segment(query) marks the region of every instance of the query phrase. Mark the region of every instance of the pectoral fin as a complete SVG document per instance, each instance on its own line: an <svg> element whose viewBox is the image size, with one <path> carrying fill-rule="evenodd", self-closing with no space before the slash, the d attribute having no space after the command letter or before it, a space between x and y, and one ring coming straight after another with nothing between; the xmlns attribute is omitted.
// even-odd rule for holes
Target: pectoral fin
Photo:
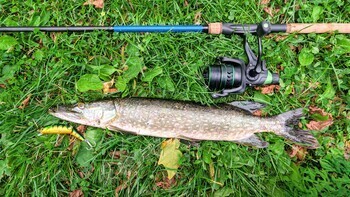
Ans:
<svg viewBox="0 0 350 197"><path fill-rule="evenodd" d="M259 148L266 148L268 146L268 142L264 141L260 139L254 134L246 138L239 140L233 142L236 142L240 144L247 145Z"/></svg>
<svg viewBox="0 0 350 197"><path fill-rule="evenodd" d="M250 114L252 114L257 110L261 109L265 107L265 105L261 103L250 101L233 101L235 102L227 103L230 105L240 109Z"/></svg>

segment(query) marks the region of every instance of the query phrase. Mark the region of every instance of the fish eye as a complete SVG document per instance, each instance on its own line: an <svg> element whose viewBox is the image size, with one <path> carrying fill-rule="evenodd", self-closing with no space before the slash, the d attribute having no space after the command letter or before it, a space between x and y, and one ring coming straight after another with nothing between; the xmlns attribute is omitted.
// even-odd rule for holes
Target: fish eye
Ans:
<svg viewBox="0 0 350 197"><path fill-rule="evenodd" d="M84 109L84 103L78 103L77 106L79 109Z"/></svg>

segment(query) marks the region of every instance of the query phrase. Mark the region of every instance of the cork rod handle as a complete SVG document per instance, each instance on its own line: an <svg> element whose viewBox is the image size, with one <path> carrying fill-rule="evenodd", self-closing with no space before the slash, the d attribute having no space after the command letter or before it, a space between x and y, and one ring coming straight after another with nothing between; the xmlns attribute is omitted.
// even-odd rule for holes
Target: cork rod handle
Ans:
<svg viewBox="0 0 350 197"><path fill-rule="evenodd" d="M339 33L350 33L350 24L348 23L298 23L290 23L292 24L287 24L287 33L328 33L337 31Z"/></svg>

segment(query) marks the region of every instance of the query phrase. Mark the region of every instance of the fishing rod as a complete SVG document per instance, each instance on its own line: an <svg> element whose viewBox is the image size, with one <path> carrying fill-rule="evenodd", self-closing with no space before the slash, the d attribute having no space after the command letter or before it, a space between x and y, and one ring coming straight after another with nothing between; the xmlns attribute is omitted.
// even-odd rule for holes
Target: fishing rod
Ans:
<svg viewBox="0 0 350 197"><path fill-rule="evenodd" d="M125 33L129 32L138 33L159 33L163 32L178 33L191 32L213 34L218 34L231 35L235 34L240 35L243 39L244 47L249 63L245 63L242 59L226 57L218 57L215 63L204 70L203 75L205 82L210 90L216 92L211 95L215 98L222 97L232 94L243 93L247 86L257 86L275 84L279 84L279 75L276 73L272 73L267 69L265 60L260 59L263 55L262 38L271 33L300 33L304 34L311 33L327 33L331 32L346 33L350 33L350 23L302 23L280 24L272 24L266 20L258 24L243 24L221 23L210 23L206 25L143 25L107 26L80 26L52 27L48 26L44 27L0 27L0 32L32 32L36 31L51 32L82 32L101 31ZM247 39L247 34L252 34L258 37L258 51L256 55L251 49Z"/></svg>

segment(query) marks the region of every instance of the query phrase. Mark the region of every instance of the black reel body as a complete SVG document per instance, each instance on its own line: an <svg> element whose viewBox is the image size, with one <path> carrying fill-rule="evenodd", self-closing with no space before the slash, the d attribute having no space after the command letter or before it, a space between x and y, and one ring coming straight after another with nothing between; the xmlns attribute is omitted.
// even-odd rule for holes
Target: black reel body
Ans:
<svg viewBox="0 0 350 197"><path fill-rule="evenodd" d="M272 73L267 70L265 61L261 60L262 52L262 46L261 37L271 32L271 24L265 21L257 25L256 31L248 33L253 33L258 36L258 57L254 54L250 47L245 34L240 34L243 38L245 51L248 58L248 65L243 60L234 58L222 57L217 58L217 62L213 65L208 67L204 74L205 81L211 91L219 91L211 96L215 98L227 96L228 94L235 93L240 93L244 92L247 86L256 86L272 84L279 84L279 77L277 73Z"/></svg>

